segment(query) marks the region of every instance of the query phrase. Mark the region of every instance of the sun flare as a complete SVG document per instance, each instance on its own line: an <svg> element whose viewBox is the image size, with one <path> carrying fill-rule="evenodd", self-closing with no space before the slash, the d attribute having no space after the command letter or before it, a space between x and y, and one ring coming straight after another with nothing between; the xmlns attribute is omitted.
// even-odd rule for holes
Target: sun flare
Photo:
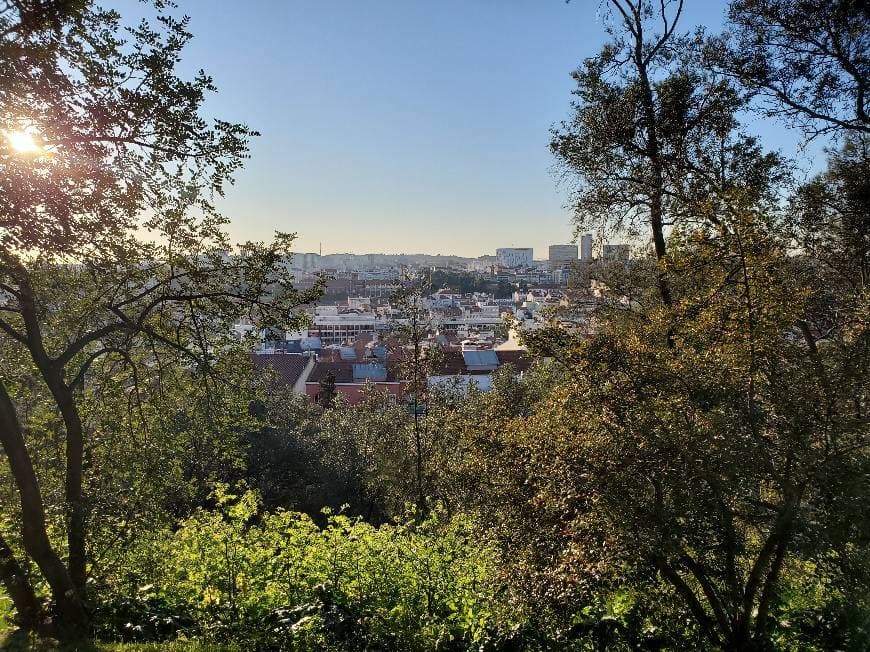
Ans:
<svg viewBox="0 0 870 652"><path fill-rule="evenodd" d="M37 139L36 132L33 128L26 128L26 129L10 131L4 131L4 134L10 146L15 152L23 154L33 154L41 152L42 148Z"/></svg>

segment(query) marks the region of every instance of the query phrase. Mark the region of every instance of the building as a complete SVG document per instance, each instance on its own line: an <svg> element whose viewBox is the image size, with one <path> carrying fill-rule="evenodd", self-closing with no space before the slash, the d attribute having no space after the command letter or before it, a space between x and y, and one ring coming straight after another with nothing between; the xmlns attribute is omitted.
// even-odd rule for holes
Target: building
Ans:
<svg viewBox="0 0 870 652"><path fill-rule="evenodd" d="M492 373L504 364L511 364L516 373L521 375L530 368L532 360L525 350L486 350L466 349L461 351L451 350L443 352L439 368L428 379L429 386L455 390L465 393L474 385L479 391L489 391L492 387Z"/></svg>
<svg viewBox="0 0 870 652"><path fill-rule="evenodd" d="M496 254L498 265L505 268L529 268L534 266L533 253L533 248L497 248Z"/></svg>
<svg viewBox="0 0 870 652"><path fill-rule="evenodd" d="M592 251L593 245L593 238L592 234L585 234L581 236L580 260L584 262L591 262L593 255Z"/></svg>
<svg viewBox="0 0 870 652"><path fill-rule="evenodd" d="M561 245L549 245L549 258L548 256L550 270L554 270L568 268L578 261L578 249L577 245L571 244L563 244Z"/></svg>
<svg viewBox="0 0 870 652"><path fill-rule="evenodd" d="M299 269L310 272L318 272L321 268L320 255L313 253L301 253L293 255L292 266L295 269Z"/></svg>
<svg viewBox="0 0 870 652"><path fill-rule="evenodd" d="M309 355L286 353L273 353L271 354L255 354L250 356L255 367L259 369L268 369L275 374L275 380L278 384L290 387L295 393L306 394L306 383L311 372L315 368L316 358L314 354Z"/></svg>
<svg viewBox="0 0 870 652"><path fill-rule="evenodd" d="M385 330L389 327L389 323L369 310L339 306L317 306L310 333L320 339L323 346L328 346L353 341L361 334L371 334ZM362 302L355 305L365 307Z"/></svg>
<svg viewBox="0 0 870 652"><path fill-rule="evenodd" d="M366 388L373 388L390 396L396 401L401 400L404 393L403 387L397 376L394 368L382 361L364 361L341 360L337 361L317 361L305 382L305 392L310 399L316 402L322 389L321 385L328 377L334 382L336 394L342 395L352 405L364 400Z"/></svg>
<svg viewBox="0 0 870 652"><path fill-rule="evenodd" d="M603 258L606 260L617 261L625 261L629 260L630 252L630 246L627 244L603 244Z"/></svg>

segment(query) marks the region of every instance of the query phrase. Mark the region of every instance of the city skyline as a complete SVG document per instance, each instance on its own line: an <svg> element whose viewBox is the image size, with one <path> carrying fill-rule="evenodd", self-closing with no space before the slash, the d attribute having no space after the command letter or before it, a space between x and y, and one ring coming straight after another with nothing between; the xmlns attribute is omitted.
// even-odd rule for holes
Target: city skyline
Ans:
<svg viewBox="0 0 870 652"><path fill-rule="evenodd" d="M298 233L295 251L334 253L416 253L469 256L493 253L497 247L530 247L544 253L549 245L573 242L573 227L565 187L559 188L548 148L550 127L569 116L572 88L571 72L606 41L598 2L457 0L436 3L353 2L224 5L219 12L201 0L186 0L178 10L190 15L193 38L181 66L190 74L203 67L221 91L207 100L206 110L222 118L244 121L263 134L251 142L251 157L219 206L231 221L229 232L234 241L269 238L274 229ZM691 4L681 22L686 30L701 24L716 32L721 26L725 2ZM765 134L766 141L791 153L793 136L776 126L756 120L748 128Z"/></svg>

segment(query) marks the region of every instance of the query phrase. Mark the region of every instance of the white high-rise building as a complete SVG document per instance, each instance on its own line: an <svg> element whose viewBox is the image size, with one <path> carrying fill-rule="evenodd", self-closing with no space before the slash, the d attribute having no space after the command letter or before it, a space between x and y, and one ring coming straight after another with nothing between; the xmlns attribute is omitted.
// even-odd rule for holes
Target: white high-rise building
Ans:
<svg viewBox="0 0 870 652"><path fill-rule="evenodd" d="M529 268L534 266L533 255L533 248L497 248L496 255L499 266L507 268Z"/></svg>
<svg viewBox="0 0 870 652"><path fill-rule="evenodd" d="M581 236L580 260L586 262L591 262L592 256L593 239L592 234L585 234Z"/></svg>
<svg viewBox="0 0 870 652"><path fill-rule="evenodd" d="M569 267L578 260L578 249L577 245L569 244L563 245L549 245L549 265L551 270L554 270Z"/></svg>

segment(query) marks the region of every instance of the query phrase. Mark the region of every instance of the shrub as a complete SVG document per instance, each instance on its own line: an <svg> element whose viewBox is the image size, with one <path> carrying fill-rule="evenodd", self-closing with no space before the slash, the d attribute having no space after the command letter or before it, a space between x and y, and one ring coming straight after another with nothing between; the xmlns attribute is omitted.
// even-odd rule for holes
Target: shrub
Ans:
<svg viewBox="0 0 870 652"><path fill-rule="evenodd" d="M466 518L448 519L439 512L420 523L394 523L378 527L338 514L327 514L327 525L320 529L307 515L283 510L262 514L258 494L250 491L235 496L220 486L214 494L218 509L198 511L175 531L140 539L140 548L130 552L123 567L130 573L125 578L107 582L108 608L100 611L112 621L126 620L123 626L104 624L103 630L119 638L132 639L132 634L162 638L171 625L192 622L196 627L186 629L209 640L238 643L250 648L313 649L399 649L403 650L462 649L496 638L504 620L495 596L495 556L491 547L479 540ZM137 595L137 584L147 580L147 600L132 600L124 596ZM137 604L141 607L137 615L130 613Z"/></svg>

